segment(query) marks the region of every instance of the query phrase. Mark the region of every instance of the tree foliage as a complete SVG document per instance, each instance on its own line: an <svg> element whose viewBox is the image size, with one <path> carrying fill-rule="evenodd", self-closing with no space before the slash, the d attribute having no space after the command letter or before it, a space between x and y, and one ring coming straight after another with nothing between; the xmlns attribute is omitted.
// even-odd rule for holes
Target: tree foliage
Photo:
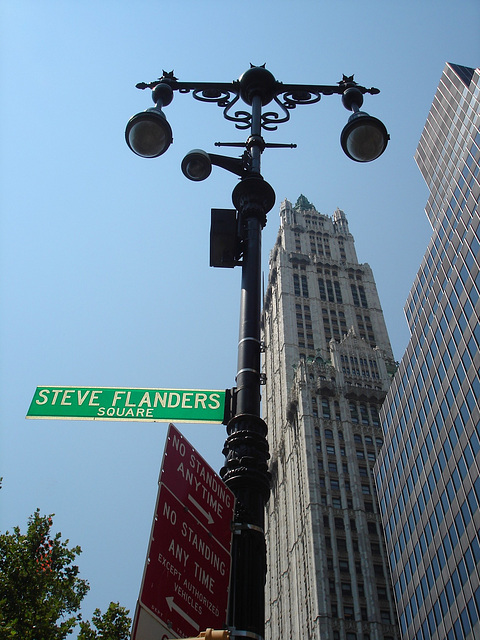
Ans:
<svg viewBox="0 0 480 640"><path fill-rule="evenodd" d="M87 581L79 578L79 568L73 563L82 550L79 546L68 548L69 540L61 541L61 533L52 534L53 515L41 516L38 509L29 519L26 533L22 534L19 527L14 527L13 533L0 534L0 640L64 640L80 622L79 640L128 640L131 623L128 610L112 601L103 616L98 608L94 611L92 623L81 621L80 605L89 589Z"/></svg>
<svg viewBox="0 0 480 640"><path fill-rule="evenodd" d="M79 546L68 548L68 540L62 542L60 533L51 536L52 516L41 516L38 509L29 519L26 533L22 534L19 527L15 527L11 533L0 534L0 640L62 640L73 630L80 618L79 610L81 602L89 588L88 581L78 578L79 568L74 564L75 558L82 552Z"/></svg>
<svg viewBox="0 0 480 640"><path fill-rule="evenodd" d="M90 622L80 622L80 632L76 640L128 640L130 634L131 620L128 615L129 611L117 603L111 602L106 612L102 615L100 609L96 609L92 617L92 622L96 630L92 628Z"/></svg>

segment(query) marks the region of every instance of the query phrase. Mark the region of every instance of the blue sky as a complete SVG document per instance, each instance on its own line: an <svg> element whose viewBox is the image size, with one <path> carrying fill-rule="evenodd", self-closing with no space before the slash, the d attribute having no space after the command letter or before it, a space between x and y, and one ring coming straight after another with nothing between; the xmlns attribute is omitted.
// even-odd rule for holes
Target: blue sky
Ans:
<svg viewBox="0 0 480 640"><path fill-rule="evenodd" d="M412 158L446 60L475 67L480 62L480 6L477 1L369 2L279 1L205 2L152 0L84 2L5 0L0 5L0 171L0 349L0 473L5 479L0 495L0 530L22 525L38 506L43 513L55 513L55 527L74 544L81 544L80 571L92 586L83 608L85 616L114 600L134 610L143 570L167 425L143 423L24 420L36 385L70 385L148 388L223 389L235 385L240 270L211 269L208 265L210 207L230 207L234 176L215 168L207 181L196 184L186 180L179 169L182 157L193 147L215 152L214 141L244 141L244 133L225 121L219 108L179 94L165 111L174 131L174 146L160 159L144 160L131 153L124 142L124 127L130 116L152 105L149 93L135 89L136 82L153 80L172 68L179 80L234 81L252 64L264 64L281 82L332 84L353 73L360 84L381 88L379 96L366 96L364 110L384 120L392 139L380 160L364 166L349 161L341 150L338 137L349 115L337 96L324 97L319 104L296 108L289 123L264 136L271 142L296 142L296 150L267 150L263 156L263 175L276 190L277 200L264 233L264 270L278 229L278 206L285 197L294 202L302 192L322 213L331 215L337 206L346 211L360 261L372 265L396 359L400 359L409 338L402 308L431 233L423 210L428 192ZM222 465L223 426L180 425L181 431L216 470Z"/></svg>

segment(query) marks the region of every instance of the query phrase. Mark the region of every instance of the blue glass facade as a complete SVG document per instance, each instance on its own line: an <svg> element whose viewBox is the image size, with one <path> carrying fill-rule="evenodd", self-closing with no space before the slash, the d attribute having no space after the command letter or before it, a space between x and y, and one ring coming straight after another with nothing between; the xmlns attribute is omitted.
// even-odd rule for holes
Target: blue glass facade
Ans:
<svg viewBox="0 0 480 640"><path fill-rule="evenodd" d="M405 306L411 339L382 408L381 417L385 440L376 468L376 478L402 638L420 640L480 638L480 300L480 217L478 208L480 189L480 70L446 64L415 155L416 161L430 191L426 212L433 229L431 240Z"/></svg>

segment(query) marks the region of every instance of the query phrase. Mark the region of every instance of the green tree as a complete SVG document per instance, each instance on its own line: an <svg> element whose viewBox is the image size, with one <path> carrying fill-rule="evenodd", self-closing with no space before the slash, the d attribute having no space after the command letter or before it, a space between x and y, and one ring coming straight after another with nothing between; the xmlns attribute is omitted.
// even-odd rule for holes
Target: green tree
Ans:
<svg viewBox="0 0 480 640"><path fill-rule="evenodd" d="M90 622L80 622L80 632L76 640L127 640L130 636L131 619L128 615L130 611L116 603L111 602L106 612L102 615L100 609L96 609L92 617L92 622L96 630L92 628Z"/></svg>
<svg viewBox="0 0 480 640"><path fill-rule="evenodd" d="M79 568L74 563L75 558L82 552L79 546L68 548L68 540L62 542L60 532L51 537L52 516L41 516L38 509L29 519L26 533L22 534L19 527L15 527L11 533L0 534L0 640L62 640L73 630L80 618L79 607L89 588L88 581L78 578Z"/></svg>

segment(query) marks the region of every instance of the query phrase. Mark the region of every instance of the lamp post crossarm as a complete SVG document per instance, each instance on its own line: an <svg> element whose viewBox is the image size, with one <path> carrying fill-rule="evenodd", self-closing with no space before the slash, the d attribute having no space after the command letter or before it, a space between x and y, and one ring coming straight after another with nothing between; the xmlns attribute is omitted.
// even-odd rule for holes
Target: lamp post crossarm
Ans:
<svg viewBox="0 0 480 640"><path fill-rule="evenodd" d="M373 87L369 88L359 85L353 80L353 76L345 77L335 85L299 84L286 84L276 80L276 87L275 96L283 95L283 100L297 104L307 104L318 101L321 95L343 94L347 88L354 86L363 94L368 93L372 95L378 94L380 90ZM136 88L141 89L154 89L158 84L163 83L169 84L173 90L177 90L181 93L193 92L194 97L199 100L210 101L220 101L229 97L227 94L240 94L240 81L238 80L229 83L213 82L192 82L180 81L169 73L156 80L149 83L137 83Z"/></svg>
<svg viewBox="0 0 480 640"><path fill-rule="evenodd" d="M271 84L268 88L268 92L262 96L262 107L274 101L283 115L274 110L261 114L261 128L268 131L273 131L277 129L277 125L286 122L290 119L290 111L298 106L317 103L325 95L342 95L349 89L354 87L362 95L367 93L374 95L379 93L379 89L373 88L367 88L357 84L351 76L343 76L341 81L334 85L300 84L285 84L276 80L271 75ZM253 102L241 92L245 87L245 81L242 85L242 79L228 83L214 82L181 82L175 77L173 72L163 72L162 77L150 83L140 82L135 86L140 89L148 88L154 90L159 84L167 84L172 90L181 93L191 93L197 101L215 103L223 109L224 118L234 123L237 129L249 129L252 125L252 113L245 110L239 110L232 113L232 108L241 98L251 106Z"/></svg>

